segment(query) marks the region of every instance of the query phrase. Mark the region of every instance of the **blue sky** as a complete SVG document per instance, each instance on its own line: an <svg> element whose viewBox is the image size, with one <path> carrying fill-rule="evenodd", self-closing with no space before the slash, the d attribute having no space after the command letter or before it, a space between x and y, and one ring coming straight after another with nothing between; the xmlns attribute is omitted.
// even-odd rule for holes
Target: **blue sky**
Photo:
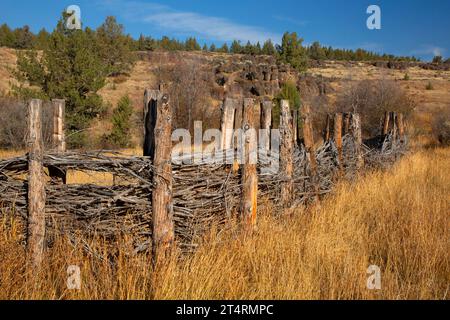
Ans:
<svg viewBox="0 0 450 320"><path fill-rule="evenodd" d="M0 9L0 24L6 23L14 28L28 24L34 32L42 28L53 30L62 11L69 5L78 5L81 9L82 25L96 28L109 15L114 15L125 26L126 32L137 38L140 33L158 38L163 35L183 39L189 36L196 36L200 42L221 44L235 39L256 42L270 38L278 43L284 31L295 31L304 38L306 45L318 40L323 44L337 47L354 49L360 47L371 51L401 55L413 55L429 61L435 54L450 57L450 0L444 0L252 0L165 0L88 0L38 0L1 0ZM380 5L382 30L369 30L366 26L367 15L366 10L370 4Z"/></svg>

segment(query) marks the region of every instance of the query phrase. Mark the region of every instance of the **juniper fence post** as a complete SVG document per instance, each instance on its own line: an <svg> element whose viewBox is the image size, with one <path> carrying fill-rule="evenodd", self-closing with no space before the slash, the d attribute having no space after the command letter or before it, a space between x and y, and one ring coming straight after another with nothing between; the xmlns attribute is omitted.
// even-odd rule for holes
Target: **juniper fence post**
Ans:
<svg viewBox="0 0 450 320"><path fill-rule="evenodd" d="M292 110L292 124L293 136L293 140L295 143L298 139L298 125L297 127L298 119L298 110Z"/></svg>
<svg viewBox="0 0 450 320"><path fill-rule="evenodd" d="M222 137L221 146L223 150L227 150L232 147L233 131L235 112L237 101L231 98L225 98L223 103L222 112L221 127Z"/></svg>
<svg viewBox="0 0 450 320"><path fill-rule="evenodd" d="M45 202L46 198L45 189L45 178L43 166L43 152L42 129L41 118L42 120L42 100L34 99L28 103L28 147L29 151L28 156L28 202L27 241L28 251L34 266L37 267L42 263L44 248L45 250Z"/></svg>
<svg viewBox="0 0 450 320"><path fill-rule="evenodd" d="M392 137L393 141L396 141L397 139L398 130L397 123L397 113L392 111L391 116L393 126L392 133Z"/></svg>
<svg viewBox="0 0 450 320"><path fill-rule="evenodd" d="M398 113L396 119L399 136L400 142L402 145L405 141L405 133L404 118L402 113Z"/></svg>
<svg viewBox="0 0 450 320"><path fill-rule="evenodd" d="M243 130L244 163L242 167L242 191L241 212L246 231L251 231L256 224L257 218L257 198L258 192L257 161L257 152L258 148L257 143L256 125L257 117L257 106L254 99L244 99L243 104L242 131Z"/></svg>
<svg viewBox="0 0 450 320"><path fill-rule="evenodd" d="M64 129L65 105L65 100L59 99L52 99L53 115L53 129L52 142L54 150L59 153L62 153L66 151L66 145ZM67 177L67 173L65 170L52 166L48 167L50 177L53 183L58 184L66 184Z"/></svg>
<svg viewBox="0 0 450 320"><path fill-rule="evenodd" d="M356 157L357 159L356 164L357 170L360 170L364 165L364 158L362 152L362 131L361 124L360 115L356 113L355 112L352 116L351 127L352 125L352 133L355 143L355 147Z"/></svg>
<svg viewBox="0 0 450 320"><path fill-rule="evenodd" d="M334 117L334 139L336 146L338 154L339 168L339 175L343 175L344 173L343 156L343 147L342 134L343 114L341 113L336 113Z"/></svg>
<svg viewBox="0 0 450 320"><path fill-rule="evenodd" d="M384 136L386 136L388 134L389 128L390 116L390 112L385 112L383 121L382 134Z"/></svg>
<svg viewBox="0 0 450 320"><path fill-rule="evenodd" d="M280 131L280 170L283 176L281 184L281 202L284 208L288 208L292 206L294 190L293 171L293 156L294 146L293 123L291 115L289 101L287 100L281 100Z"/></svg>
<svg viewBox="0 0 450 320"><path fill-rule="evenodd" d="M327 114L325 127L324 132L324 142L326 142L330 140L331 132L331 118L329 114Z"/></svg>
<svg viewBox="0 0 450 320"><path fill-rule="evenodd" d="M311 180L313 191L313 197L315 202L320 201L319 194L319 184L317 170L316 150L315 148L313 130L311 116L310 112L310 108L308 104L305 103L302 116L303 118L303 130L304 142L310 167Z"/></svg>
<svg viewBox="0 0 450 320"><path fill-rule="evenodd" d="M263 130L264 139L263 137L264 145L260 147L267 151L271 150L270 149L271 130L272 122L272 111L273 105L272 101L263 101L261 105L261 123L260 125L261 129L265 130L264 132Z"/></svg>
<svg viewBox="0 0 450 320"><path fill-rule="evenodd" d="M147 103L144 107L145 133L144 154L152 159L155 172L153 176L154 187L152 191L152 245L153 261L155 265L165 260L173 247L174 239L174 226L172 196L172 172L171 157L172 145L171 141L172 119L172 113L169 101L169 96L157 90L146 90L144 101Z"/></svg>
<svg viewBox="0 0 450 320"><path fill-rule="evenodd" d="M343 135L344 135L348 134L350 130L351 114L349 113L344 113L343 118L344 118L343 122Z"/></svg>

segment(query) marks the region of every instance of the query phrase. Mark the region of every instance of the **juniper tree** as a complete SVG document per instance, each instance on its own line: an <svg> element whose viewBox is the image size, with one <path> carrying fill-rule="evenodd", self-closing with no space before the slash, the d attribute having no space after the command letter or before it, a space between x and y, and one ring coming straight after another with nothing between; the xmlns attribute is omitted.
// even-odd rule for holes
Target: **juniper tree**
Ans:
<svg viewBox="0 0 450 320"><path fill-rule="evenodd" d="M48 44L40 56L37 51L32 50L18 53L17 69L14 75L20 85L13 87L13 93L23 98L41 98L45 99L62 98L66 99L66 126L68 141L71 146L80 147L85 143L85 131L89 126L91 120L101 113L103 109L103 100L96 92L104 86L108 68L99 56L95 33L91 29L79 30L69 30L65 28L65 20L63 16L49 38Z"/></svg>

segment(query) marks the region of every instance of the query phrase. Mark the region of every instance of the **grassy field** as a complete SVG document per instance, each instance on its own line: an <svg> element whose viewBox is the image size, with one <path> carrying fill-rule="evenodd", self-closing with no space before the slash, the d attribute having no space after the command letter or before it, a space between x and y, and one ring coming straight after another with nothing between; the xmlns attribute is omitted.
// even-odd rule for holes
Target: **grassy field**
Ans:
<svg viewBox="0 0 450 320"><path fill-rule="evenodd" d="M280 216L268 209L261 213L257 232L251 236L240 235L234 228L220 232L211 232L195 254L174 258L158 272L150 269L150 257L146 255L128 256L129 242L125 234L116 245L119 252L112 265L103 240L92 240L92 245L105 260L85 254L80 247L73 247L64 239L58 239L48 253L42 269L38 271L28 266L19 231L20 226L6 217L0 225L0 299L262 299L448 299L450 282L449 239L450 215L450 168L448 164L450 148L419 151L404 158L389 171L369 173L355 183L341 182L331 196L322 202L321 206L307 211L300 208L291 216ZM68 265L78 265L81 270L81 290L68 290L66 285ZM368 277L367 270L370 264L381 268L381 290L368 290L366 286Z"/></svg>

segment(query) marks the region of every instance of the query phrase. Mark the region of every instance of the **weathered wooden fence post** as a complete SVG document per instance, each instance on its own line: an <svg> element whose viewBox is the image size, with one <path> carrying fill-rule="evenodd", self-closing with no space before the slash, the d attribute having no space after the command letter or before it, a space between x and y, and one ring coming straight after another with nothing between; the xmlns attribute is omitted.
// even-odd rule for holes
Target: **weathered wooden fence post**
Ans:
<svg viewBox="0 0 450 320"><path fill-rule="evenodd" d="M331 116L328 114L327 114L323 139L324 137L324 142L326 142L330 140L331 132Z"/></svg>
<svg viewBox="0 0 450 320"><path fill-rule="evenodd" d="M293 140L295 144L298 139L298 110L292 110L292 121L293 139Z"/></svg>
<svg viewBox="0 0 450 320"><path fill-rule="evenodd" d="M397 124L397 113L395 112L391 112L391 117L393 126L392 131L392 138L394 142L397 140L398 129Z"/></svg>
<svg viewBox="0 0 450 320"><path fill-rule="evenodd" d="M404 118L402 113L398 113L396 118L398 131L399 135L400 142L402 145L405 141L405 131Z"/></svg>
<svg viewBox="0 0 450 320"><path fill-rule="evenodd" d="M244 163L242 169L242 186L243 184L241 207L242 217L246 231L252 231L257 222L257 204L258 186L257 167L258 155L257 136L255 126L257 119L257 111L254 99L244 99L243 104L244 104L242 122L244 154Z"/></svg>
<svg viewBox="0 0 450 320"><path fill-rule="evenodd" d="M364 159L362 151L362 131L361 124L360 115L356 113L355 113L353 114L352 115L352 120L351 124L352 130L351 129L352 133L355 143L356 161L356 166L357 170L361 169L364 165Z"/></svg>
<svg viewBox="0 0 450 320"><path fill-rule="evenodd" d="M235 111L237 103L236 99L229 98L225 98L222 109L221 129L222 137L221 146L223 150L227 150L232 147L233 133L234 120L235 116Z"/></svg>
<svg viewBox="0 0 450 320"><path fill-rule="evenodd" d="M154 188L152 192L152 244L153 262L156 264L165 260L173 247L174 239L174 226L172 196L172 169L171 158L172 144L171 140L172 120L172 114L168 95L156 90L146 90L144 111L145 121L145 133L144 154L152 158L154 169L153 178Z"/></svg>
<svg viewBox="0 0 450 320"><path fill-rule="evenodd" d="M344 135L348 134L350 130L351 114L349 113L344 113L343 118L344 118L343 123L343 135Z"/></svg>
<svg viewBox="0 0 450 320"><path fill-rule="evenodd" d="M65 100L61 99L52 99L53 113L53 147L59 152L66 152L66 144L64 130L65 105Z"/></svg>
<svg viewBox="0 0 450 320"><path fill-rule="evenodd" d="M388 112L386 111L384 115L382 130L382 135L385 136L388 134L389 128L390 116L390 112Z"/></svg>
<svg viewBox="0 0 450 320"><path fill-rule="evenodd" d="M59 99L52 99L53 115L53 129L52 142L54 150L58 152L58 153L62 153L66 151L66 145L64 129L65 105L65 100ZM67 171L57 168L58 167L49 166L48 168L50 177L53 183L59 183L66 184Z"/></svg>
<svg viewBox="0 0 450 320"><path fill-rule="evenodd" d="M260 125L261 129L265 130L263 133L264 136L263 141L264 145L259 147L267 151L271 150L270 149L271 130L272 122L272 111L273 105L272 101L263 101L261 105L261 121Z"/></svg>
<svg viewBox="0 0 450 320"><path fill-rule="evenodd" d="M314 200L316 201L320 200L319 193L320 191L317 170L317 166L316 153L314 141L313 129L309 105L305 104L304 103L304 107L302 115L303 117L303 130L304 142L310 166L311 178L312 188L313 186Z"/></svg>
<svg viewBox="0 0 450 320"><path fill-rule="evenodd" d="M42 126L41 122L42 116L42 100L34 99L28 103L28 132L29 130L28 145L29 150L28 157L28 207L27 240L28 250L33 264L36 268L41 264L45 247L45 202L46 198L45 189L45 177L43 169L43 155Z"/></svg>
<svg viewBox="0 0 450 320"><path fill-rule="evenodd" d="M339 174L342 176L344 173L343 154L343 150L342 131L343 117L342 113L336 113L334 117L334 139L336 146L338 154L339 168Z"/></svg>
<svg viewBox="0 0 450 320"><path fill-rule="evenodd" d="M281 202L284 208L288 208L292 206L294 193L293 170L293 156L294 146L293 123L291 115L289 101L287 100L281 100L280 128L280 170L283 176L281 184Z"/></svg>

